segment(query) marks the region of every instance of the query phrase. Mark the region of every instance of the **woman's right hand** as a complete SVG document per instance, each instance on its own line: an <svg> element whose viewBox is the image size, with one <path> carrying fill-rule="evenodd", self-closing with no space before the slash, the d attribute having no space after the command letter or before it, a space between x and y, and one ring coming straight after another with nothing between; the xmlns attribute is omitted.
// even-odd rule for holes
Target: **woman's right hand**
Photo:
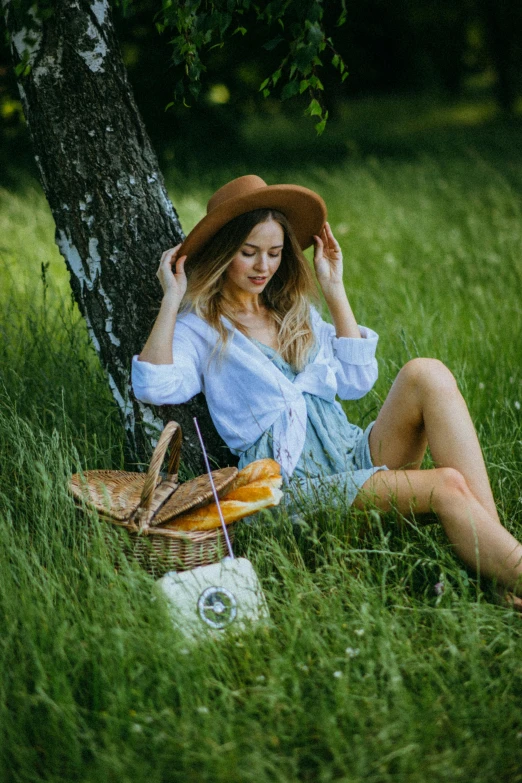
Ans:
<svg viewBox="0 0 522 783"><path fill-rule="evenodd" d="M157 273L157 276L164 292L164 296L174 300L179 306L187 289L187 278L184 270L184 266L187 256L184 255L177 259L177 255L182 243L165 251L162 255Z"/></svg>

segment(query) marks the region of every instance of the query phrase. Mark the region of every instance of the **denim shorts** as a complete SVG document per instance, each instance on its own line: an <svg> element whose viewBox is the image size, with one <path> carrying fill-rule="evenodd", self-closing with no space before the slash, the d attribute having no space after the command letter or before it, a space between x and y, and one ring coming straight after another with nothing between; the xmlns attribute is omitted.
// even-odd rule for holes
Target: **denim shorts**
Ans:
<svg viewBox="0 0 522 783"><path fill-rule="evenodd" d="M374 466L371 457L369 442L369 436L375 422L371 422L357 437L354 445L347 458L347 470L341 473L334 473L330 475L318 475L307 477L291 477L288 483L283 486L284 494L283 503L288 507L314 501L320 503L330 502L337 506L348 507L352 504L364 483L376 472L382 470L388 470L387 466Z"/></svg>

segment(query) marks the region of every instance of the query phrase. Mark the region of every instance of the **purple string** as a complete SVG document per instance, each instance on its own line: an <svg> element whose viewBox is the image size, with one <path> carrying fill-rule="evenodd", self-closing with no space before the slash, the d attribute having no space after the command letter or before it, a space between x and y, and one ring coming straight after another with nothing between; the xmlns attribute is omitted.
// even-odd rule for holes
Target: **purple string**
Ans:
<svg viewBox="0 0 522 783"><path fill-rule="evenodd" d="M222 527L229 553L230 559L235 559L232 548L227 529L222 513L217 492L215 486L202 436L198 424L197 419L195 416L193 419L200 443L202 450L214 497L218 511Z"/></svg>

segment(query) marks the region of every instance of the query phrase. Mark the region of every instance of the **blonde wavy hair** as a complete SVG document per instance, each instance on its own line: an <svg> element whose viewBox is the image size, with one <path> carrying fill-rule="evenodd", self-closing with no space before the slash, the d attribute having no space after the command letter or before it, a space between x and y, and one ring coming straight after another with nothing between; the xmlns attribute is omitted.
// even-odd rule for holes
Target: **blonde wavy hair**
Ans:
<svg viewBox="0 0 522 783"><path fill-rule="evenodd" d="M217 348L222 359L232 332L222 323L221 316L225 316L237 329L247 336L247 331L235 318L229 303L223 294L226 269L253 229L257 224L270 220L276 220L283 228L284 240L280 266L260 295L262 302L270 312L278 327L278 350L282 357L298 372L304 368L314 341L310 317L310 300L319 301L317 287L309 265L298 243L290 223L282 213L274 209L260 208L240 215L223 226L205 246L187 259L186 271L188 284L181 310L193 312L203 319L219 333Z"/></svg>

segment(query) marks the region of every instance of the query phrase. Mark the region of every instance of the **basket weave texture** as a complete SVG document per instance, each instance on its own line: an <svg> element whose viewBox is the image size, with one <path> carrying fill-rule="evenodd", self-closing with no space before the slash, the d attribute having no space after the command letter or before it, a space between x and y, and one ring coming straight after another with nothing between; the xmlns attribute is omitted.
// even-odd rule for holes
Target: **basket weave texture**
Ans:
<svg viewBox="0 0 522 783"><path fill-rule="evenodd" d="M95 470L74 474L70 481L70 489L79 508L95 509L103 519L125 530L129 552L148 572L157 577L171 570L181 571L219 561L226 553L224 533L221 528L205 531L178 531L160 527L187 511L205 505L214 498L208 475L179 484L178 475L182 437L181 427L175 422L169 422L160 436L146 474L121 471ZM223 495L238 474L237 468L229 467L211 472L219 496ZM162 478L160 472L165 455L170 446L170 453L166 477ZM233 525L229 525L229 538L233 538Z"/></svg>

